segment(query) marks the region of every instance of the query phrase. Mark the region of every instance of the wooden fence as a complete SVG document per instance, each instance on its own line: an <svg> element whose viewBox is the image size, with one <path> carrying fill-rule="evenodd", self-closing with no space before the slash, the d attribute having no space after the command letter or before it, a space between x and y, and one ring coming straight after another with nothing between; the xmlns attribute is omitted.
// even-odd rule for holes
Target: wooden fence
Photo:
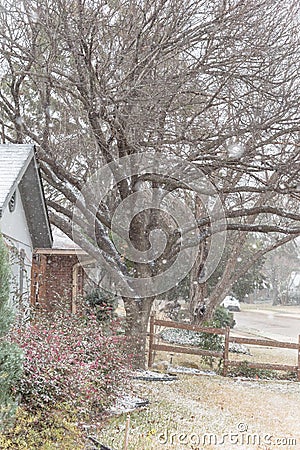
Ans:
<svg viewBox="0 0 300 450"><path fill-rule="evenodd" d="M271 340L245 338L230 336L230 328L216 328L202 327L194 325L174 322L166 320L155 319L155 315L151 315L150 322L149 345L149 350L148 367L151 368L154 362L155 351L190 354L194 355L218 357L223 359L223 375L226 376L230 367L237 367L244 363L240 361L229 360L229 344L231 343L278 348L292 349L297 350L298 357L296 366L281 364L255 363L249 362L248 367L252 368L285 371L294 372L297 376L297 380L300 381L300 335L297 343L290 343ZM173 328L205 333L224 336L224 350L220 352L198 348L192 348L180 345L158 344L155 341L157 336L155 332L155 326L162 326L168 328Z"/></svg>

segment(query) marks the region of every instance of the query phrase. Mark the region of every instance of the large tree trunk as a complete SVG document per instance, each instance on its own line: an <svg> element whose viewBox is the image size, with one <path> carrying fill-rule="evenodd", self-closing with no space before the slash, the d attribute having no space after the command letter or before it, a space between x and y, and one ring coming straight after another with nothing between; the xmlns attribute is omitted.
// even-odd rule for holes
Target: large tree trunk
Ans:
<svg viewBox="0 0 300 450"><path fill-rule="evenodd" d="M206 282L201 282L201 275L207 255L207 242L203 241L199 246L198 254L194 265L191 271L190 286L190 303L189 307L191 322L195 324L200 324L204 320L206 308L207 287ZM204 216L204 209L200 198L197 195L195 203L195 213L197 220ZM205 231L204 227L199 227L199 232L203 232Z"/></svg>
<svg viewBox="0 0 300 450"><path fill-rule="evenodd" d="M126 312L126 335L128 339L128 343L133 356L132 365L134 369L145 369L146 365L145 359L146 357L147 329L151 310L154 299L154 297L141 299L135 299L124 297L123 299Z"/></svg>
<svg viewBox="0 0 300 450"><path fill-rule="evenodd" d="M207 287L206 283L199 283L199 273L198 256L196 261L195 266L192 270L191 274L190 297L190 304L189 306L191 322L195 324L200 324L206 316L207 304L206 306L207 300ZM199 255L199 260L201 257Z"/></svg>

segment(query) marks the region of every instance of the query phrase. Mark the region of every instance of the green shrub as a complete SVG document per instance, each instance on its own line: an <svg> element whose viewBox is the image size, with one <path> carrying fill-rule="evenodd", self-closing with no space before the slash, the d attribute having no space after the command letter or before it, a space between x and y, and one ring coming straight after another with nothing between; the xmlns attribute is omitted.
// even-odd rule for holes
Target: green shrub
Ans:
<svg viewBox="0 0 300 450"><path fill-rule="evenodd" d="M0 232L0 338L2 338L8 331L10 327L13 320L13 317L11 309L9 305L9 298L10 286L9 282L10 278L10 272L8 256L7 250L3 241L2 237Z"/></svg>
<svg viewBox="0 0 300 450"><path fill-rule="evenodd" d="M102 289L95 289L85 296L85 300L89 308L91 308L99 321L104 322L110 321L114 316L114 312L117 306L117 300L116 295L110 293Z"/></svg>
<svg viewBox="0 0 300 450"><path fill-rule="evenodd" d="M203 326L207 327L218 328L224 328L228 326L232 328L236 324L233 318L233 314L229 312L226 308L220 306L215 309L214 315L212 319L203 323ZM200 343L201 348L206 350L217 351L219 352L223 350L224 344L224 337L221 335L212 334L208 333L200 333L201 345ZM214 361L214 357L208 356L203 356L202 360L206 363L211 367L212 367ZM219 364L220 367L220 361Z"/></svg>
<svg viewBox="0 0 300 450"><path fill-rule="evenodd" d="M22 353L18 346L12 343L7 342L6 337L13 320L13 312L9 302L9 287L10 273L7 250L0 234L0 430L4 429L5 426L8 425L13 417L16 407L16 400L13 392L15 383L19 380L22 372Z"/></svg>
<svg viewBox="0 0 300 450"><path fill-rule="evenodd" d="M228 326L232 328L235 324L232 313L231 313L225 308L220 306L215 309L213 318L203 323L203 326L207 327L218 328L224 328ZM218 351L222 350L223 346L223 342L224 340L223 336L207 333L200 333L201 341L201 347L205 349Z"/></svg>
<svg viewBox="0 0 300 450"><path fill-rule="evenodd" d="M51 450L56 448L66 450L83 450L85 447L82 433L76 424L76 416L62 405L58 405L56 408L46 414L42 411L38 411L34 413L28 411L21 407L18 408L14 425L0 434L0 448L4 450L8 449L15 450L37 450Z"/></svg>
<svg viewBox="0 0 300 450"><path fill-rule="evenodd" d="M228 326L232 329L234 327L236 323L233 317L233 313L229 311L225 308L222 306L218 306L215 311L214 314L212 321L213 325L214 326L218 328L223 328Z"/></svg>
<svg viewBox="0 0 300 450"><path fill-rule="evenodd" d="M17 404L14 394L14 386L19 380L22 374L22 352L16 345L6 342L2 342L0 345L0 430L4 429L4 427L10 424L15 412Z"/></svg>

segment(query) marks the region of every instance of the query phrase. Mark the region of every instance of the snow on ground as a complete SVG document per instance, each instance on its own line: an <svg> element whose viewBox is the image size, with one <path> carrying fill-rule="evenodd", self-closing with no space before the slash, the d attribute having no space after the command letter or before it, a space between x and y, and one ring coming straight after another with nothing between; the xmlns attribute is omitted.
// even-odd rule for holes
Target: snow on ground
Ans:
<svg viewBox="0 0 300 450"><path fill-rule="evenodd" d="M132 378L141 380L146 381L173 381L177 378L173 375L165 374L153 371L147 370L138 370L132 373Z"/></svg>
<svg viewBox="0 0 300 450"><path fill-rule="evenodd" d="M140 408L148 406L149 402L149 400L147 399L143 399L137 396L135 396L128 394L124 394L118 398L114 407L111 408L110 411L113 414L121 414L130 412L136 409L136 408Z"/></svg>
<svg viewBox="0 0 300 450"><path fill-rule="evenodd" d="M193 368L190 368L182 366L177 366L173 367L171 366L168 370L169 373L178 373L192 375L217 375L215 371L205 370L201 370Z"/></svg>
<svg viewBox="0 0 300 450"><path fill-rule="evenodd" d="M192 346L196 346L200 347L203 340L202 335L204 334L188 330L176 329L165 329L160 335L162 340L169 343L175 344ZM250 355L250 351L245 345L230 343L229 347L229 351L233 353L239 353L243 354Z"/></svg>
<svg viewBox="0 0 300 450"><path fill-rule="evenodd" d="M300 383L293 382L247 381L240 379L232 379L219 376L208 376L178 375L178 380L171 383L159 382L155 383L139 380L134 380L133 385L134 394L150 400L149 407L134 411L130 413L130 429L128 450L164 450L203 449L214 450L220 448L235 450L266 450L271 448L278 450L282 448L293 450L300 449L300 431L299 427L300 419ZM123 448L125 430L126 414L113 418L99 434L99 440L115 450ZM225 441L223 445L208 444L204 445L192 445L192 439L201 443L206 435L221 442L224 437ZM275 439L295 439L296 443L292 445L277 445ZM238 436L239 442L234 445L230 444L229 439L230 434ZM273 437L271 445L265 445L266 435ZM252 444L246 445L242 443L242 438L250 440ZM180 440L180 435L185 435L186 439L184 445ZM260 438L260 443L252 441L254 435Z"/></svg>

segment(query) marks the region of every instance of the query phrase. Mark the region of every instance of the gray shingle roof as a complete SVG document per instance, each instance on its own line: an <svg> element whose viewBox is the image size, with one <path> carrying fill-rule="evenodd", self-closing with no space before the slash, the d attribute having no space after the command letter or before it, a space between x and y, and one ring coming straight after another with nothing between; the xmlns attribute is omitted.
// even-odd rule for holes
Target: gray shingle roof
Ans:
<svg viewBox="0 0 300 450"><path fill-rule="evenodd" d="M34 154L34 149L33 145L24 145L2 144L0 147L0 210L3 210L9 201L28 166Z"/></svg>
<svg viewBox="0 0 300 450"><path fill-rule="evenodd" d="M52 235L48 215L43 189L42 183L35 155L33 145L19 144L0 144L0 218L9 201L18 186L19 189L26 217L29 230L34 248L52 248Z"/></svg>

